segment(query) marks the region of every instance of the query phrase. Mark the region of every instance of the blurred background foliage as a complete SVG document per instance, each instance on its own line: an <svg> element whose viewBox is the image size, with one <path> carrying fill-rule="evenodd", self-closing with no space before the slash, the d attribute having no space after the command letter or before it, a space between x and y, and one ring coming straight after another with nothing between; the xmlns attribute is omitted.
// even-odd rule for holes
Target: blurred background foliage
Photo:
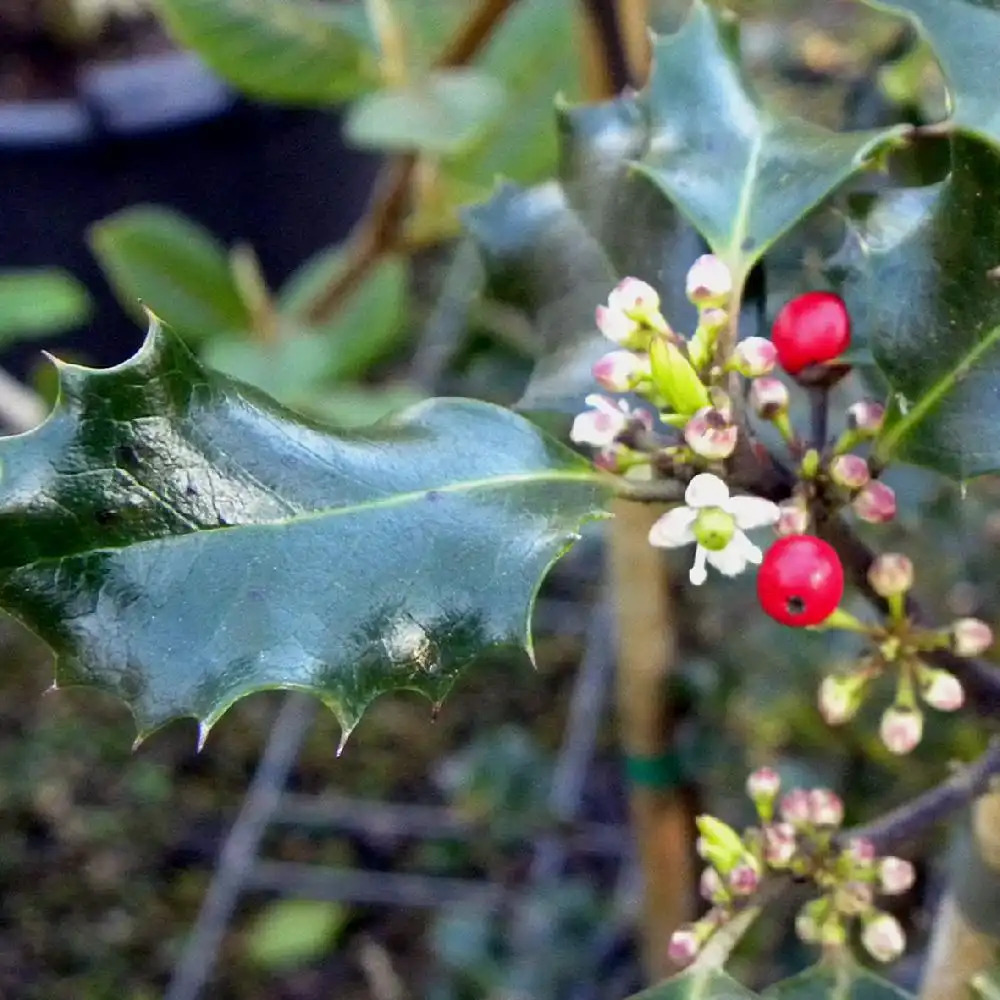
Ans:
<svg viewBox="0 0 1000 1000"><path fill-rule="evenodd" d="M51 400L51 370L34 362L40 345L75 360L112 363L139 344L143 306L177 328L202 358L308 415L342 426L364 424L427 394L462 394L509 404L518 399L541 346L526 316L480 294L482 276L459 236L459 208L491 193L497 176L528 183L554 176L559 164L553 94L574 101L601 91L594 81L605 54L573 0L520 0L470 66L440 64L470 7L468 0L372 0L369 13L396 16L396 31L377 39L358 4L227 0L160 0L170 30L254 101L305 106L353 144L380 156L411 158L413 203L398 238L358 277L355 264L366 247L346 231L363 206L345 205L344 225L315 245L293 274L266 266L266 248L167 202L153 204L142 187L75 234L104 275L88 281L0 247L0 359ZM432 724L426 704L405 698L379 703L338 760L334 718L319 714L294 773L292 792L352 794L371 801L435 803L472 823L476 836L338 835L280 824L269 834L269 858L476 879L525 893L431 911L248 895L229 934L212 995L221 998L356 998L622 997L638 983L631 896L608 861L575 853L555 879L529 880L531 844L553 824L548 793L584 641L581 621L600 597L601 540L596 536L557 569L542 595L554 610L539 622L538 671L499 654L462 684ZM131 753L132 726L121 707L91 693L41 694L51 680L48 655L12 623L4 622L0 719L0 996L44 1000L146 1000L160 995L202 897L221 841L247 787L276 706L275 696L255 695L229 713L197 756L192 726L176 723ZM818 678L852 653L850 642L782 629L757 613L750 580L699 589L676 588L682 666L674 680L684 761L699 803L733 822L751 819L741 787L747 768L777 759L790 783L828 783L846 796L849 822L901 801L942 776L942 760L974 756L986 738L975 722L934 717L918 754L899 762L880 748L873 714L831 733L813 706ZM744 54L757 85L785 109L830 126L860 128L895 120L934 121L944 106L940 74L923 44L901 23L848 0L732 4L746 19ZM920 471L898 472L901 519L889 532L922 569L918 584L928 604L995 622L1000 538L997 480L957 488ZM115 6L81 21L35 21L14 2L0 20L0 133L6 107L74 97L73 82L52 81L46 58L70 52L78 67L172 48L143 4ZM820 262L839 242L838 205L826 206L767 258L769 308L817 280ZM578 819L613 826L626 821L611 709L606 710ZM795 970L805 961L780 914L758 927L734 970L752 984ZM917 946L896 974L911 981L940 881L930 860L905 912ZM305 192L319 204L340 198L351 162L323 163L328 183ZM66 191L52 189L32 223L41 232L57 225ZM924 160L891 165L905 176L931 181L942 167L931 151ZM684 3L653 2L653 23L675 26ZM192 142L187 170L198 171L198 136L180 132L172 142ZM111 291L122 305L115 322L99 301ZM298 178L278 172L274 183L295 186Z"/></svg>

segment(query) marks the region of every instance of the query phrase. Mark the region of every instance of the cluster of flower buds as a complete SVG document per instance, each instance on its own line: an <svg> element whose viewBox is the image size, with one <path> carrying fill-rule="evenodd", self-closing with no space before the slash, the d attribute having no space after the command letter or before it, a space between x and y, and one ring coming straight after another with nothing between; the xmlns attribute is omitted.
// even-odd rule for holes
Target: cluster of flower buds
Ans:
<svg viewBox="0 0 1000 1000"><path fill-rule="evenodd" d="M750 774L746 789L757 810L760 823L741 834L714 816L700 816L697 821L699 831L698 852L707 864L700 879L700 893L712 908L700 919L679 929L671 938L668 955L680 967L691 963L712 934L748 905L754 905L765 880L790 876L799 881L811 881L821 894L803 907L795 923L800 939L828 947L846 946L852 923L860 925L862 946L877 960L887 962L899 957L905 946L905 936L896 918L876 908L875 896L905 893L915 881L912 864L897 857L878 857L871 842L857 838L841 843L837 836L845 815L841 799L829 789L794 789L779 798L781 782L776 770L764 767Z"/></svg>
<svg viewBox="0 0 1000 1000"><path fill-rule="evenodd" d="M824 678L819 689L817 706L829 725L843 725L854 717L863 703L873 680L889 670L896 673L896 692L892 703L882 714L880 736L888 751L898 755L909 754L922 740L924 717L920 702L940 712L954 712L964 704L964 691L958 678L949 671L926 662L927 654L944 649L964 657L979 656L993 644L991 627L978 619L964 618L941 630L924 629L911 623L906 611L906 596L913 584L914 570L911 560L900 553L885 553L875 558L868 572L868 581L873 591L885 600L888 608L887 621L882 625L866 626L856 622L857 628L871 637L876 650L844 670Z"/></svg>

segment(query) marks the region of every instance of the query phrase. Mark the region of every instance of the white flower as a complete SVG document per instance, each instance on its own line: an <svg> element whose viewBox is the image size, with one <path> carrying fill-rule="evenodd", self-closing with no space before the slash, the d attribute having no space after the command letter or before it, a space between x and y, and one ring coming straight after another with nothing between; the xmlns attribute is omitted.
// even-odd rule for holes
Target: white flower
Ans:
<svg viewBox="0 0 1000 1000"><path fill-rule="evenodd" d="M635 420L640 420L647 428L652 428L652 418L649 413L640 409L631 409L626 401L620 399L617 403L599 394L590 394L585 399L586 404L592 408L576 415L570 433L570 438L573 442L603 449L612 445L617 437Z"/></svg>
<svg viewBox="0 0 1000 1000"><path fill-rule="evenodd" d="M726 576L736 576L750 564L760 564L762 557L761 550L749 540L744 531L776 523L780 509L773 503L761 498L746 496L731 497L727 485L714 474L704 473L693 477L685 493L685 505L672 509L658 519L649 532L649 542L655 546L670 548L696 543L695 561L688 575L693 585L703 584L707 577L706 562Z"/></svg>

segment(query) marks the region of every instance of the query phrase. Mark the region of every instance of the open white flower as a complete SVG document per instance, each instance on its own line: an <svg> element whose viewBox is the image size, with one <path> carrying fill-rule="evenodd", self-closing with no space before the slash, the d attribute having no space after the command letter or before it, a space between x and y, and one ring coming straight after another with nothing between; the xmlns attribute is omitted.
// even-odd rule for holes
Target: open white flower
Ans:
<svg viewBox="0 0 1000 1000"><path fill-rule="evenodd" d="M718 477L707 472L693 477L685 493L685 505L672 509L658 519L649 532L649 542L656 547L672 548L696 543L695 561L688 575L692 584L701 585L707 578L707 563L726 576L737 576L750 564L759 564L762 559L762 551L748 539L745 531L776 523L780 512L776 504L758 497L730 495L728 486Z"/></svg>

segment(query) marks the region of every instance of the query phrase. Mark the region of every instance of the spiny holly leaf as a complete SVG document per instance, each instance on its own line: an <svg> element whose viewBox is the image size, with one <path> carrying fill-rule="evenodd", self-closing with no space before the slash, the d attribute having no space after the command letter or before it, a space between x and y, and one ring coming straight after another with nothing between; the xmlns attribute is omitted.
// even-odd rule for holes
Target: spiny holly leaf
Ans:
<svg viewBox="0 0 1000 1000"><path fill-rule="evenodd" d="M656 39L651 77L643 96L650 116L653 139L638 168L659 186L740 278L777 239L831 193L864 168L868 160L897 134L895 129L840 134L798 119L776 114L763 105L744 74L739 62L739 33L736 23L697 0L680 32Z"/></svg>
<svg viewBox="0 0 1000 1000"><path fill-rule="evenodd" d="M762 994L763 1000L912 1000L912 996L846 958L833 963L823 963L771 987Z"/></svg>
<svg viewBox="0 0 1000 1000"><path fill-rule="evenodd" d="M363 432L337 436L302 420L254 390L203 368L176 336L154 328L140 352L120 366L102 371L59 364L61 398L49 420L29 434L0 440L0 604L46 640L56 653L58 684L82 683L116 694L130 705L141 737L175 716L199 719L201 739L234 701L259 689L292 688L311 692L328 704L348 733L377 694L407 688L440 702L468 661L497 643L530 649L529 620L536 589L548 566L571 544L584 520L600 515L609 498L606 484L589 465L514 414L488 404L461 400L433 400Z"/></svg>
<svg viewBox="0 0 1000 1000"><path fill-rule="evenodd" d="M1000 143L1000 83L996 71L997 54L1000 50L1000 0L864 0L870 7L907 16L930 42L943 70L950 90L952 109L950 120L957 127Z"/></svg>
<svg viewBox="0 0 1000 1000"><path fill-rule="evenodd" d="M745 988L720 969L696 968L633 996L628 1000L751 1000L758 995Z"/></svg>
<svg viewBox="0 0 1000 1000"><path fill-rule="evenodd" d="M485 266L490 296L525 310L540 335L546 351L519 406L530 411L576 412L584 395L594 389L590 366L611 345L596 332L594 310L620 278L631 274L655 284L663 297L665 312L675 325L688 323L694 315L683 294L684 273L703 245L657 189L632 171L631 161L642 154L651 140L644 113L637 99L627 97L600 105L561 110L559 118L562 147L560 179L529 189L504 184L491 201L466 212L465 222Z"/></svg>
<svg viewBox="0 0 1000 1000"><path fill-rule="evenodd" d="M977 140L958 138L953 143L953 171L945 182L929 187L886 194L873 208L865 221L854 225L843 250L832 263L831 274L839 282L857 328L869 338L874 357L895 391L877 452L882 459L900 458L962 479L1000 469L1000 284L994 270L1000 263L1000 154Z"/></svg>

